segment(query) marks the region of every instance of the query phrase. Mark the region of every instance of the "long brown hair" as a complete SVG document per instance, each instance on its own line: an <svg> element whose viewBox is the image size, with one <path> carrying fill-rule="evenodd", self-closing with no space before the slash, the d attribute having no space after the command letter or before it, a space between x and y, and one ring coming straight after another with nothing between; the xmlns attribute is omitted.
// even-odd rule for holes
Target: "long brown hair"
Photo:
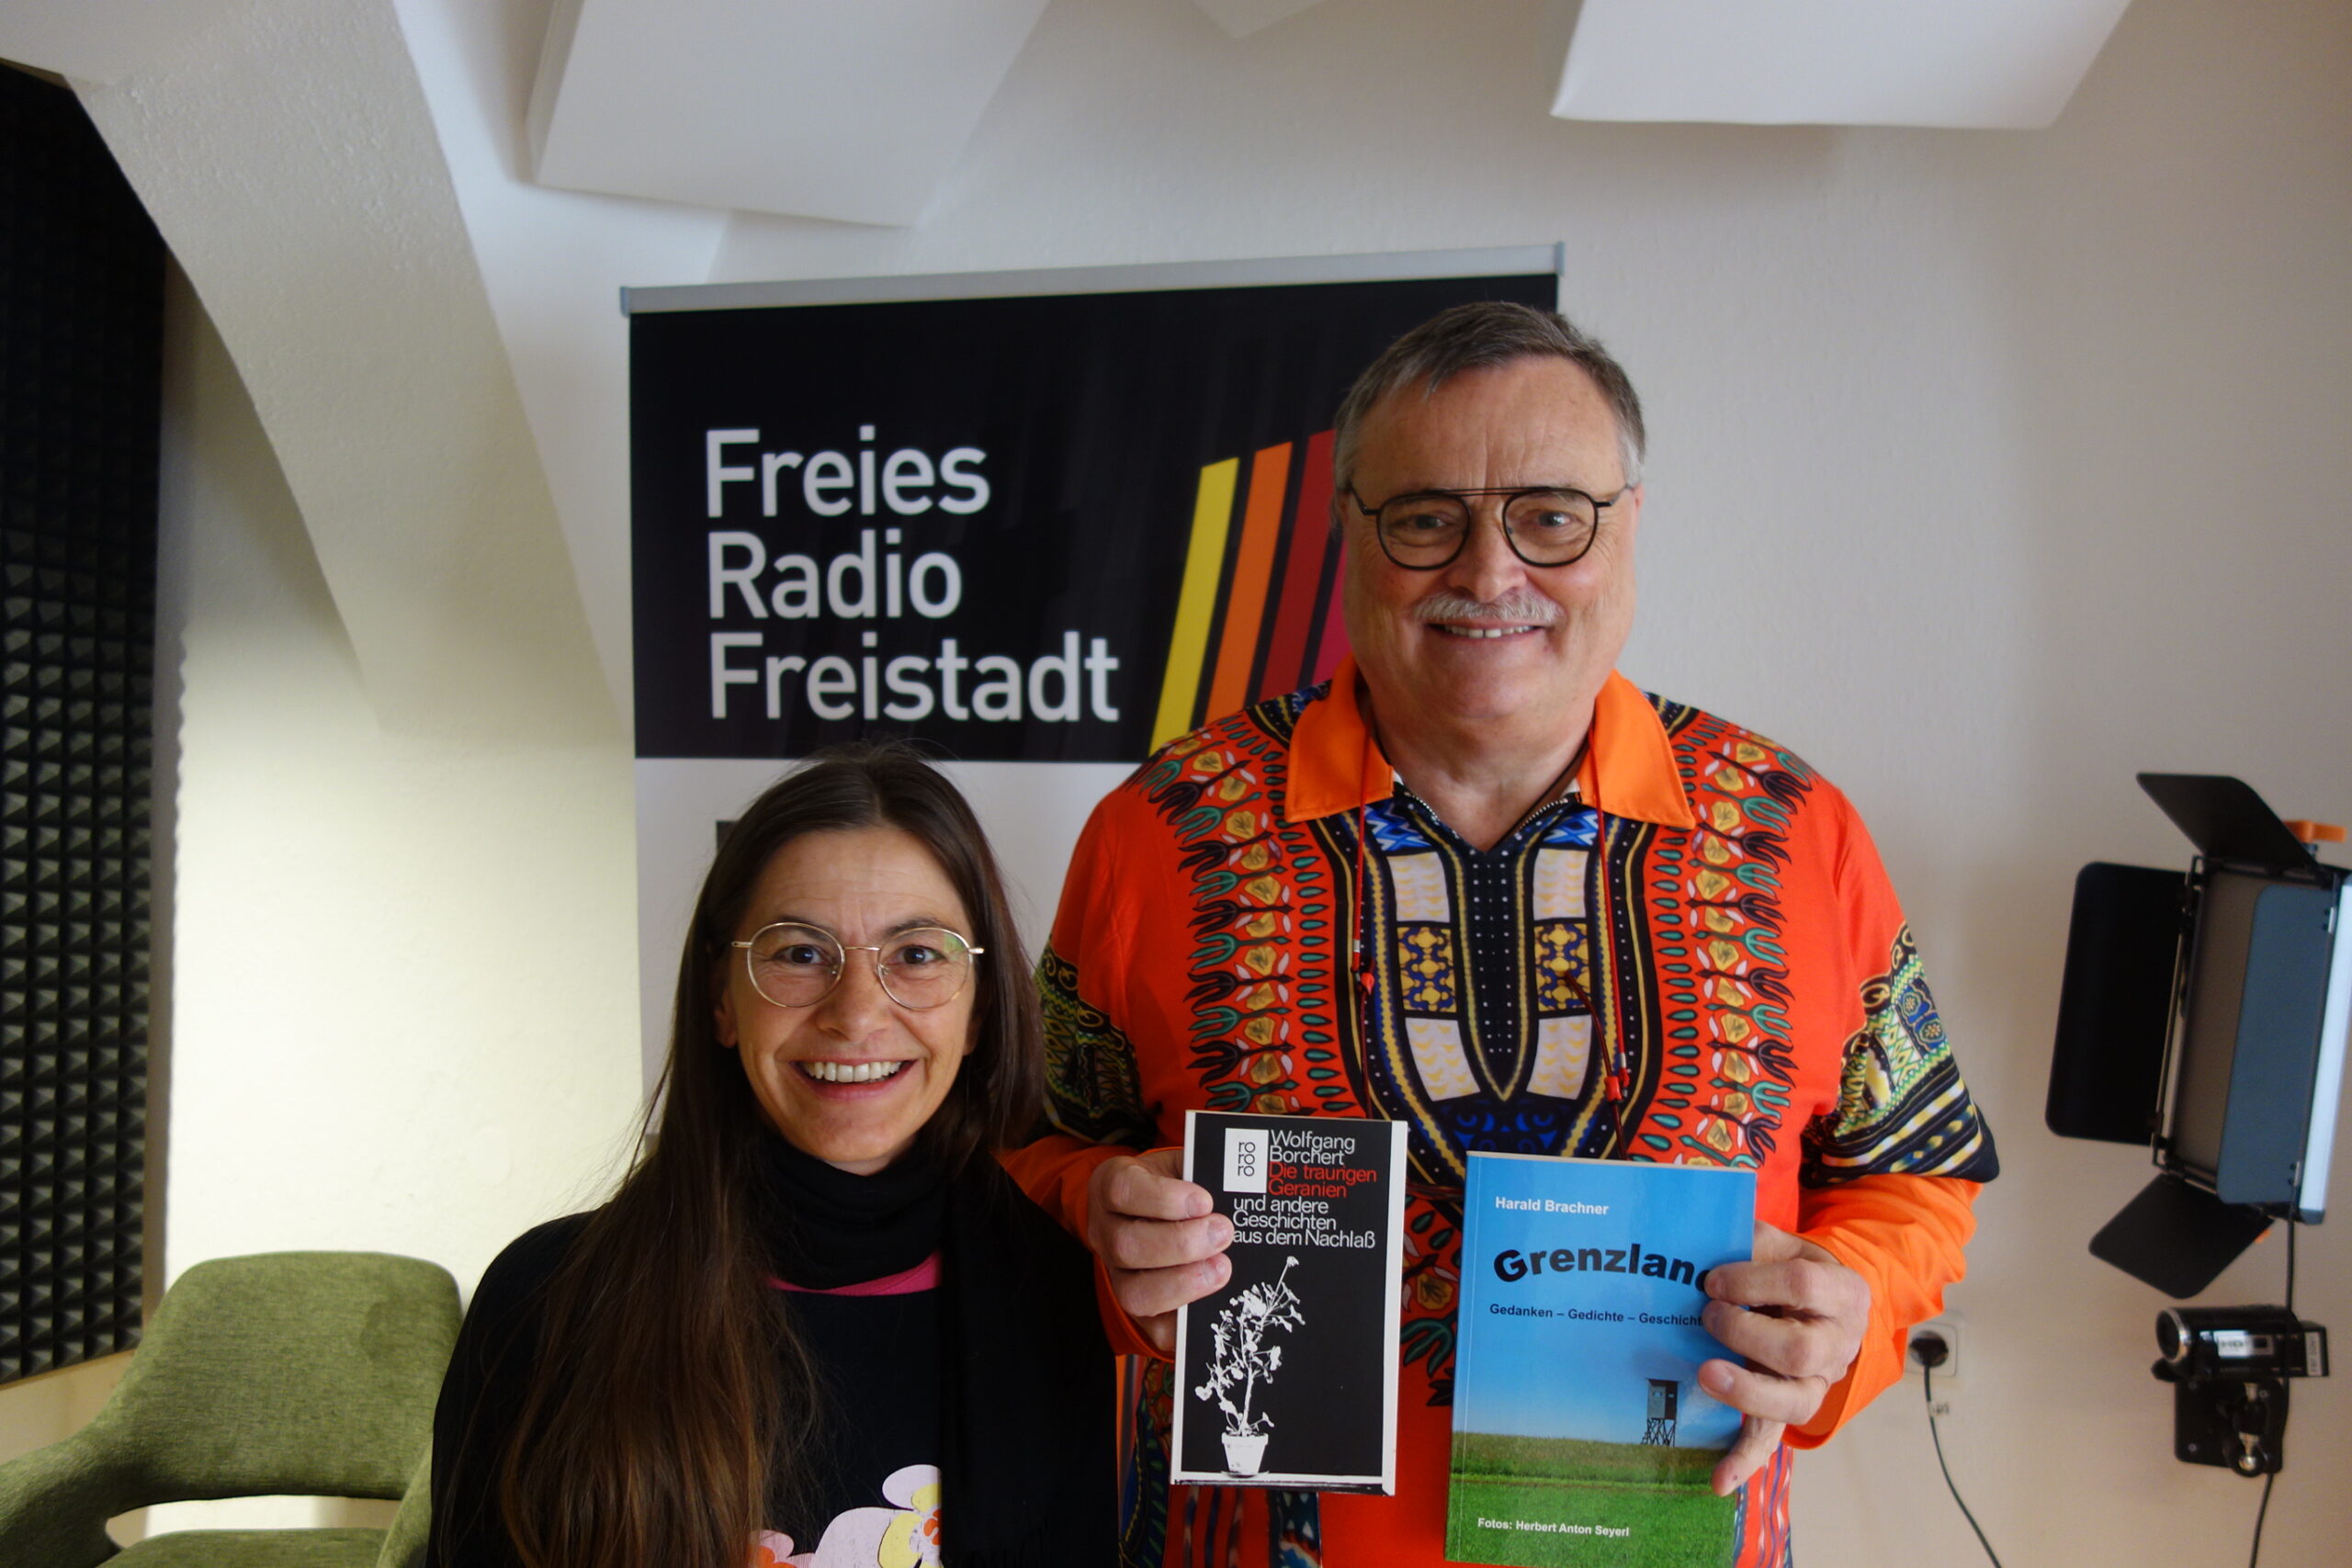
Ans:
<svg viewBox="0 0 2352 1568"><path fill-rule="evenodd" d="M817 1416L814 1371L767 1280L767 1253L758 1233L752 1162L766 1129L737 1057L715 1038L715 1006L752 887L776 852L805 834L888 826L921 840L948 877L976 925L975 1046L921 1136L953 1171L1029 1134L1041 1106L1042 1058L1035 998L995 861L970 807L951 784L903 744L832 748L768 788L727 833L703 885L679 964L670 1052L632 1169L610 1201L592 1217L546 1288L537 1367L497 1472L498 1505L525 1568L743 1568L770 1502L790 1506Z"/></svg>

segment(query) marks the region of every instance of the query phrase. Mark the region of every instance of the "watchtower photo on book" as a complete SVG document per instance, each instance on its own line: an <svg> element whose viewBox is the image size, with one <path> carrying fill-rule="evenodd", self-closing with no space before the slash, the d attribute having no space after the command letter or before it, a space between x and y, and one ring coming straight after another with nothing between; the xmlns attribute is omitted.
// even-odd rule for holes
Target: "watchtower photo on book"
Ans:
<svg viewBox="0 0 2352 1568"><path fill-rule="evenodd" d="M1401 1122L1322 1117L1186 1113L1185 1178L1205 1188L1234 1226L1230 1277L1223 1289L1185 1307L1178 1318L1171 1482L1394 1493L1405 1128Z"/></svg>
<svg viewBox="0 0 2352 1568"><path fill-rule="evenodd" d="M1702 1360L1730 1355L1702 1325L1707 1270L1752 1256L1756 1178L1747 1170L1496 1154L1471 1154L1466 1186L1446 1554L1451 1562L1524 1568L1728 1568L1738 1539L1738 1498L1713 1495L1710 1472L1739 1432L1741 1415L1701 1392L1695 1377Z"/></svg>

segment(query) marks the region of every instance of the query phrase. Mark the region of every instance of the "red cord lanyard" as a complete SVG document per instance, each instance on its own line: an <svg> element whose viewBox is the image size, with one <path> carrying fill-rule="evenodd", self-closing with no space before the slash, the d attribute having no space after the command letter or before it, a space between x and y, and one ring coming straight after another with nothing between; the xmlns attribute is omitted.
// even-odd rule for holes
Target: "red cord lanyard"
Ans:
<svg viewBox="0 0 2352 1568"><path fill-rule="evenodd" d="M1368 825L1366 798L1375 753L1372 728L1367 716L1360 714L1364 720L1363 738L1360 764L1354 856L1354 883L1351 910L1351 962L1360 997L1360 1035L1369 1037L1374 1004L1374 976L1363 961L1363 908L1366 897L1366 847Z"/></svg>

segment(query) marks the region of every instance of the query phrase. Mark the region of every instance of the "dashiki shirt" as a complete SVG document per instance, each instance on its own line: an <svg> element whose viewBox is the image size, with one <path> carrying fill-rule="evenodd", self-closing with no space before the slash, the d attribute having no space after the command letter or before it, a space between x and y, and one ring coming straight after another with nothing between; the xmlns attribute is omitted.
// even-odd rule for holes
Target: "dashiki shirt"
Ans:
<svg viewBox="0 0 2352 1568"><path fill-rule="evenodd" d="M1601 691L1574 788L1533 810L1492 850L1475 851L1397 784L1360 716L1351 662L1327 685L1253 705L1169 745L1098 806L1080 840L1041 970L1055 1134L1006 1160L1034 1198L1082 1235L1088 1175L1112 1153L1181 1144L1186 1110L1385 1117L1410 1126L1396 1496L1167 1486L1170 1374L1129 1323L1111 1325L1128 1363L1121 1528L1127 1563L1368 1568L1442 1563L1464 1154L1491 1150L1746 1167L1758 1172L1758 1218L1817 1242L1869 1281L1873 1316L1854 1367L1788 1446L1814 1447L1902 1371L1904 1328L1939 1311L1943 1285L1960 1278L1976 1187L1997 1169L1991 1137L1956 1070L1907 926L1862 822L1838 790L1775 743L1694 708L1645 696L1619 675ZM1788 1557L1788 1447L1746 1487L1737 1568L1764 1568Z"/></svg>

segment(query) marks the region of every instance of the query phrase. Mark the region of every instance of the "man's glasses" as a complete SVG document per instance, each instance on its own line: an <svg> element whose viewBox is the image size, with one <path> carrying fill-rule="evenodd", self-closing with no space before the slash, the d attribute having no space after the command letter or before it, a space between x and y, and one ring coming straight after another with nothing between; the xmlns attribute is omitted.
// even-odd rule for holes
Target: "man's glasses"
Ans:
<svg viewBox="0 0 2352 1568"><path fill-rule="evenodd" d="M1555 567L1571 564L1588 553L1597 535L1600 513L1622 500L1633 486L1627 485L1604 501L1567 487L1418 491L1394 496L1377 507L1370 506L1351 486L1348 494L1361 513L1373 519L1382 549L1391 561L1406 570L1430 570L1451 564L1461 553L1473 527L1472 497L1499 496L1501 522L1509 547L1519 559L1530 566Z"/></svg>
<svg viewBox="0 0 2352 1568"><path fill-rule="evenodd" d="M751 982L763 998L784 1008L807 1008L823 1000L838 985L851 952L872 953L878 980L888 998L911 1010L936 1008L955 999L968 981L975 958L985 952L948 927L921 927L895 933L878 944L845 946L834 933L814 925L785 922L765 926L750 939L729 943L743 951Z"/></svg>

